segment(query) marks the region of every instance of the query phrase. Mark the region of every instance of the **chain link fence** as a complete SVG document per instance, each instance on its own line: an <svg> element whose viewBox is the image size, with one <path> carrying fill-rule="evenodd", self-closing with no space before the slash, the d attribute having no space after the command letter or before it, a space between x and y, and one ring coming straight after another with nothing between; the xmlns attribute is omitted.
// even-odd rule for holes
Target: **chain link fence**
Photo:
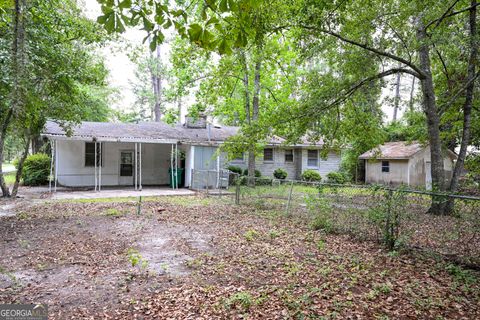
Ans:
<svg viewBox="0 0 480 320"><path fill-rule="evenodd" d="M249 206L253 209L281 215L286 215L301 219L302 223L308 224L311 228L329 233L346 234L358 240L376 241L385 245L391 250L414 250L439 256L453 262L473 268L480 269L480 198L453 194L441 194L400 188L396 189L383 186L346 185L266 178L251 178L241 177L225 170L223 177L225 184L216 184L222 188L203 189L210 194L220 195L219 199L225 203ZM436 215L429 212L433 197L437 201L453 202L454 210L447 215Z"/></svg>

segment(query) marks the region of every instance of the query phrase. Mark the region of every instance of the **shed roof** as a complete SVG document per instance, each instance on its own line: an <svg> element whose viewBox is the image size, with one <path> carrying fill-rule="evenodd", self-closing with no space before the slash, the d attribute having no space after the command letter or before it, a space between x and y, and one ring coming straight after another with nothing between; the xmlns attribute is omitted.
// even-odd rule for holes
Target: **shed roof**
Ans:
<svg viewBox="0 0 480 320"><path fill-rule="evenodd" d="M424 149L426 146L416 141L411 142L405 141L399 141L395 142L388 142L378 146L360 155L359 159L369 159L373 158L380 159L407 159L411 157L418 152Z"/></svg>
<svg viewBox="0 0 480 320"><path fill-rule="evenodd" d="M206 144L214 144L223 142L233 135L237 134L240 128L232 126L215 126L211 125L210 128L189 128L184 125L171 126L161 122L120 123L106 122L83 122L71 128L71 133L69 136L62 126L53 121L47 121L44 129L42 135L50 138L67 139L89 141L95 140L100 141L139 142L166 143L177 143L175 142ZM278 136L272 136L268 143L271 145L279 145L285 143L286 140ZM302 140L300 145L314 145L321 146L323 142L312 143Z"/></svg>

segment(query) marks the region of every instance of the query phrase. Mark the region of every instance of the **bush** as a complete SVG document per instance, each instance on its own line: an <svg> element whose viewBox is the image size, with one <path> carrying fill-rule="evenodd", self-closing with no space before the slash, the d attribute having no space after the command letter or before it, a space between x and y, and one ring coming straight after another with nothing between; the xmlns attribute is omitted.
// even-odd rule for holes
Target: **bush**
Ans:
<svg viewBox="0 0 480 320"><path fill-rule="evenodd" d="M29 155L25 160L22 173L22 177L24 185L28 185L32 186L45 184L48 183L48 180L50 172L50 165L51 159L47 154L41 153L36 153L38 154Z"/></svg>
<svg viewBox="0 0 480 320"><path fill-rule="evenodd" d="M285 172L287 171L281 168L276 169L273 173L273 176L277 179L286 179L286 178L288 174L289 173Z"/></svg>
<svg viewBox="0 0 480 320"><path fill-rule="evenodd" d="M339 172L331 172L327 174L327 180L329 183L340 184L344 184L346 181L345 175Z"/></svg>
<svg viewBox="0 0 480 320"><path fill-rule="evenodd" d="M237 166L228 166L228 168L227 169L232 172L240 175L242 174L242 168Z"/></svg>
<svg viewBox="0 0 480 320"><path fill-rule="evenodd" d="M259 170L255 170L255 177L257 178L261 177L261 172ZM243 174L244 176L248 176L248 168L243 170Z"/></svg>
<svg viewBox="0 0 480 320"><path fill-rule="evenodd" d="M313 170L307 170L303 172L301 176L302 180L312 182L320 182L321 180L321 176L317 171Z"/></svg>

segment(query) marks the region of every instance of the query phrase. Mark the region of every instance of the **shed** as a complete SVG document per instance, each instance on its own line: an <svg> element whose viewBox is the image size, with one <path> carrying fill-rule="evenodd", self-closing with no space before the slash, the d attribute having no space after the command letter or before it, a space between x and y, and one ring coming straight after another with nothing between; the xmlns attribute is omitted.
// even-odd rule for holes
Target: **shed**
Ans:
<svg viewBox="0 0 480 320"><path fill-rule="evenodd" d="M402 184L410 186L431 189L431 170L430 147L428 144L423 144L417 141L408 142L406 141L399 141L395 142L388 142L378 146L362 154L359 158L365 161L365 183L372 183L390 185L400 185ZM454 163L457 157L451 150L444 151L444 166L446 173L446 179L449 181L452 175Z"/></svg>

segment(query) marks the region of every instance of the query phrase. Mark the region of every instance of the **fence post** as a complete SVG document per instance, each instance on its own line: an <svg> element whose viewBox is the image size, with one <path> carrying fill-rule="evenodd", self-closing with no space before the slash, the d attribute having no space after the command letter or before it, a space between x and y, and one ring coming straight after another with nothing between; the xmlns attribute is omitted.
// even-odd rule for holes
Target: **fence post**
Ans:
<svg viewBox="0 0 480 320"><path fill-rule="evenodd" d="M392 233L393 233L391 217L392 202L393 196L393 191L392 189L388 189L387 198L386 218L385 227L385 232L384 239L385 243L391 251L394 247L394 241L395 241Z"/></svg>
<svg viewBox="0 0 480 320"><path fill-rule="evenodd" d="M137 215L140 215L141 213L141 208L142 196L139 196L139 200L137 206Z"/></svg>
<svg viewBox="0 0 480 320"><path fill-rule="evenodd" d="M236 180L235 178L236 185L235 198L235 204L238 205L240 204L240 182L238 178L238 176Z"/></svg>
<svg viewBox="0 0 480 320"><path fill-rule="evenodd" d="M291 185L290 187L288 199L286 209L286 215L288 215L289 214L291 201L293 189L293 180L291 181Z"/></svg>

